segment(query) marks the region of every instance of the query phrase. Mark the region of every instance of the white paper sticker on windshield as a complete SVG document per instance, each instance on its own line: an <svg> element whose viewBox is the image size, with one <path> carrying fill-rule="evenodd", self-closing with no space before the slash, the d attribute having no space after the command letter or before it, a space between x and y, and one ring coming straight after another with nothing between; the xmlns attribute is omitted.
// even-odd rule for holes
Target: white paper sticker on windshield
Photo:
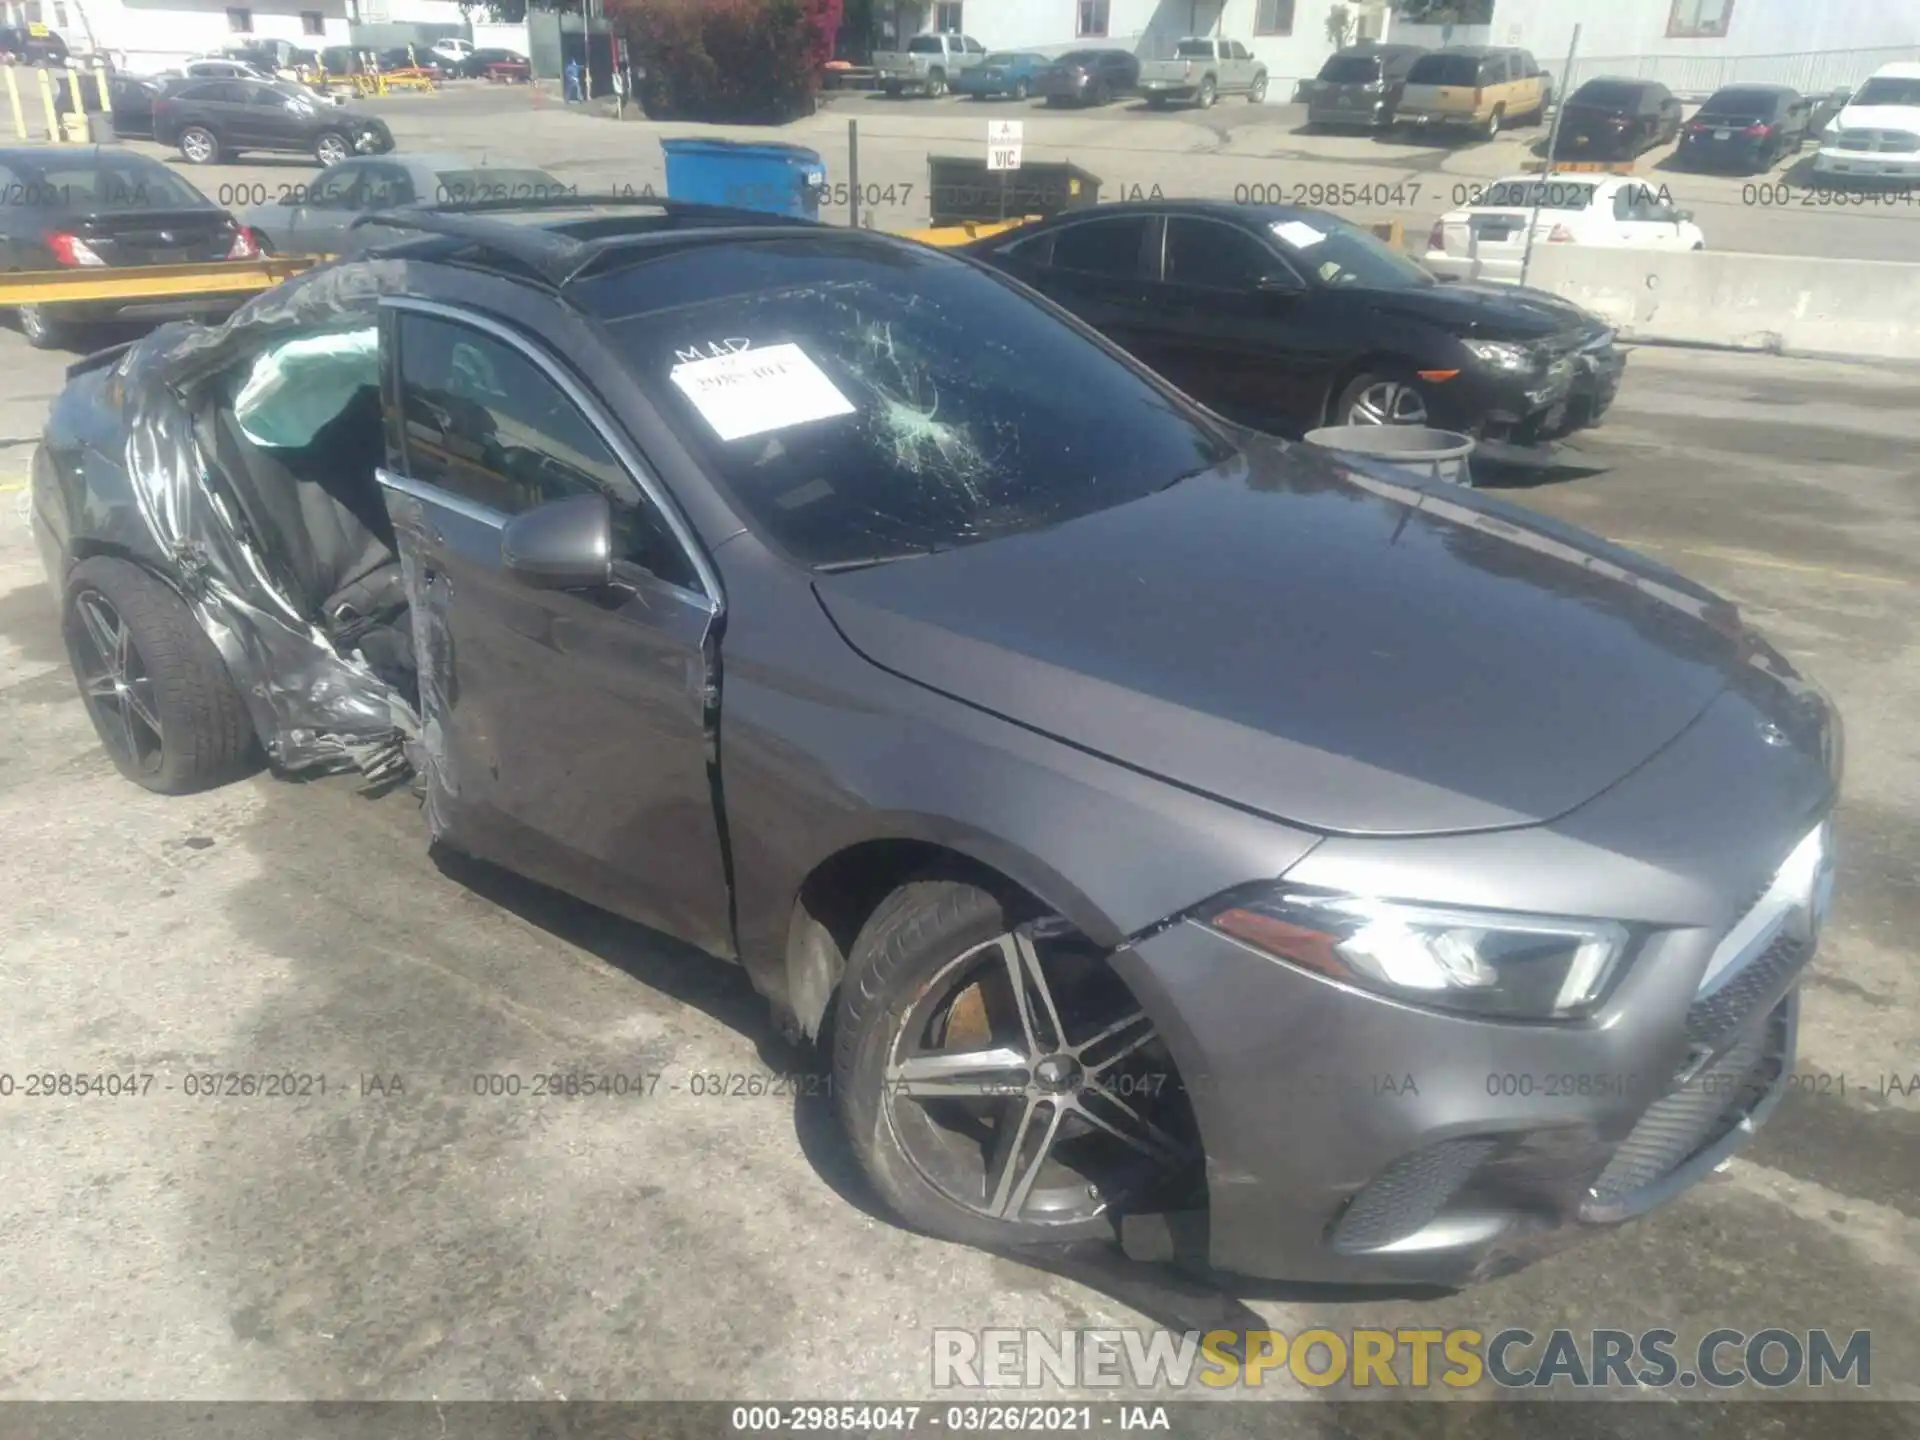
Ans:
<svg viewBox="0 0 1920 1440"><path fill-rule="evenodd" d="M1275 222L1271 228L1276 235L1284 241L1297 248L1308 248L1324 241L1327 237L1325 233L1304 222L1297 221Z"/></svg>
<svg viewBox="0 0 1920 1440"><path fill-rule="evenodd" d="M855 408L815 363L795 344L780 344L676 365L670 378L684 392L722 440L730 441L831 417L855 413Z"/></svg>

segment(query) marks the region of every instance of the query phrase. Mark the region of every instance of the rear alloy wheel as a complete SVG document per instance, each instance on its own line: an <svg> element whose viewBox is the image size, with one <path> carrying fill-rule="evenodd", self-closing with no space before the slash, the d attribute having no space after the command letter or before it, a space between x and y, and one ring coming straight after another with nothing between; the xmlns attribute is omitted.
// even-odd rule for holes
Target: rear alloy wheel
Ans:
<svg viewBox="0 0 1920 1440"><path fill-rule="evenodd" d="M1256 77L1248 93L1249 103L1256 104L1265 103L1268 85L1268 76L1262 71Z"/></svg>
<svg viewBox="0 0 1920 1440"><path fill-rule="evenodd" d="M1097 950L1060 922L1022 923L985 889L964 881L928 877L902 886L874 913L854 946L840 992L834 1030L834 1093L842 1124L877 1191L907 1223L928 1233L986 1247L1111 1236L1119 1213L1192 1199L1203 1160L1190 1107L1153 1023Z"/></svg>
<svg viewBox="0 0 1920 1440"><path fill-rule="evenodd" d="M328 131L318 137L314 149L315 158L323 168L329 168L343 162L352 155L352 146L347 137L339 132Z"/></svg>
<svg viewBox="0 0 1920 1440"><path fill-rule="evenodd" d="M112 557L92 557L75 566L69 581L63 630L76 681L101 742L123 776L149 789L164 794L183 794L240 777L257 763L257 743L251 722L223 661L180 597L140 567Z"/></svg>
<svg viewBox="0 0 1920 1440"><path fill-rule="evenodd" d="M941 69L934 69L929 71L926 88L928 97L936 99L944 96L947 91L947 83L945 71Z"/></svg>
<svg viewBox="0 0 1920 1440"><path fill-rule="evenodd" d="M1198 107L1204 110L1212 107L1216 98L1216 91L1215 82L1210 78L1205 78L1201 83L1196 96L1196 103Z"/></svg>
<svg viewBox="0 0 1920 1440"><path fill-rule="evenodd" d="M1483 139L1489 141L1496 139L1501 133L1504 118L1503 111L1497 106L1490 115L1482 133Z"/></svg>
<svg viewBox="0 0 1920 1440"><path fill-rule="evenodd" d="M216 137L206 128L191 125L182 131L178 143L183 156L190 164L205 165L217 162L220 157L220 144Z"/></svg>
<svg viewBox="0 0 1920 1440"><path fill-rule="evenodd" d="M1411 380L1391 374L1362 374L1346 387L1335 407L1334 424L1339 425L1399 425L1424 426L1429 423L1429 412L1425 396Z"/></svg>

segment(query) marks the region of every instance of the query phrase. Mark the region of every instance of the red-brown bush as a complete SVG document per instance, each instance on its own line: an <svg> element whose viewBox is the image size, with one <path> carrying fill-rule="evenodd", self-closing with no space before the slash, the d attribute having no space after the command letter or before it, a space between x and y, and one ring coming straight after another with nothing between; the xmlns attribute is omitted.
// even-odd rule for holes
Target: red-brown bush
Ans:
<svg viewBox="0 0 1920 1440"><path fill-rule="evenodd" d="M820 83L821 66L831 56L843 0L609 0L608 10L646 74L638 86L639 97L649 116L729 122L781 121L810 111Z"/></svg>

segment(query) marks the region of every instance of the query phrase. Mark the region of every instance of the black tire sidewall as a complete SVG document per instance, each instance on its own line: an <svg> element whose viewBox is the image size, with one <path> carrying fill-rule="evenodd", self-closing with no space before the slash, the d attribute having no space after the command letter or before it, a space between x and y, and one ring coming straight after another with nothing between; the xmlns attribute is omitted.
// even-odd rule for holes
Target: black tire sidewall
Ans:
<svg viewBox="0 0 1920 1440"><path fill-rule="evenodd" d="M215 164L222 158L223 150L217 136L202 126L193 125L182 129L178 143L182 155L190 164ZM210 148L209 154L205 160L195 160L189 152L187 146L187 137L193 134L206 135Z"/></svg>
<svg viewBox="0 0 1920 1440"><path fill-rule="evenodd" d="M903 886L878 908L854 944L836 1006L833 1055L834 1093L841 1124L865 1172L882 1199L912 1228L927 1234L991 1249L1045 1240L1112 1239L1114 1226L1104 1218L1049 1227L996 1221L956 1204L931 1184L908 1157L889 1121L882 1100L886 1062L899 1028L929 980L958 954L1006 932L1017 920L993 894L967 881L926 878Z"/></svg>
<svg viewBox="0 0 1920 1440"><path fill-rule="evenodd" d="M352 158L353 152L351 140L341 132L327 131L316 137L313 150L314 157L324 170ZM338 139L345 152L338 160L330 161L324 158L323 147L328 139Z"/></svg>
<svg viewBox="0 0 1920 1440"><path fill-rule="evenodd" d="M184 794L240 777L257 763L257 743L242 700L218 652L180 596L153 575L127 560L99 555L79 562L68 575L62 614L63 632L72 659L79 594L97 591L118 613L153 684L155 713L160 723L162 762L158 771L148 775L127 768L102 734L101 741L125 778L161 794ZM97 732L101 724L93 706L82 701Z"/></svg>
<svg viewBox="0 0 1920 1440"><path fill-rule="evenodd" d="M1427 425L1433 424L1428 394L1411 373L1391 366L1382 366L1359 373L1343 387L1336 398L1330 423L1339 426L1355 423L1349 419L1353 399L1372 385L1391 382L1408 386L1420 393L1423 404L1427 406Z"/></svg>

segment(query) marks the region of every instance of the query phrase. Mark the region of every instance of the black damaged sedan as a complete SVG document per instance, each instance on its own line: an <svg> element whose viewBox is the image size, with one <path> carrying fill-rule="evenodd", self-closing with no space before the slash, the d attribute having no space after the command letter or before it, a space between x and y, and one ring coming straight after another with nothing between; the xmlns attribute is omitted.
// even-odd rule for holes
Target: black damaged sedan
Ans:
<svg viewBox="0 0 1920 1440"><path fill-rule="evenodd" d="M1598 423L1616 396L1626 360L1604 320L1545 291L1487 284L1443 282L1360 227L1318 210L1194 201L1157 201L1078 211L976 241L970 252L1062 305L1216 411L1256 429L1291 437L1327 425L1392 424L1432 426L1518 447L1533 447Z"/></svg>
<svg viewBox="0 0 1920 1440"><path fill-rule="evenodd" d="M1771 1112L1793 1073L1798 986L1828 907L1840 731L1821 693L1714 595L1652 562L1474 491L1369 472L1223 422L1075 320L970 259L869 232L668 205L519 224L447 213L381 214L380 226L429 232L298 276L213 330L180 324L76 366L33 463L33 528L59 603L80 696L122 773L155 791L183 792L247 773L356 767L383 786L417 773L426 837L551 884L743 966L787 1032L824 1039L843 1130L880 1197L920 1230L990 1247L1095 1238L1269 1278L1455 1283L1496 1273L1672 1198L1723 1162ZM1569 1073L1617 1078L1576 1094L1547 1084Z"/></svg>

